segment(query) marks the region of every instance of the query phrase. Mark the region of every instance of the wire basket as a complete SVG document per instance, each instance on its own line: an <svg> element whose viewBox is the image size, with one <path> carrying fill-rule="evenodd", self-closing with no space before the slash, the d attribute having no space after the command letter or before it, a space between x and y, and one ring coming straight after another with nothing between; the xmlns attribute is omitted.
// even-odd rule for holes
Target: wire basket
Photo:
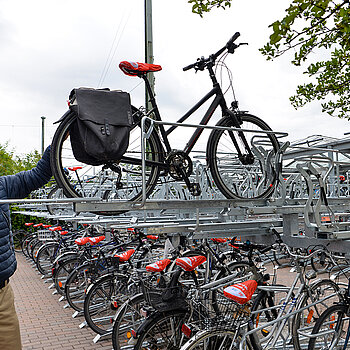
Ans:
<svg viewBox="0 0 350 350"><path fill-rule="evenodd" d="M55 236L55 232L52 232L48 230L40 230L38 231L37 232L37 238L41 241L54 240Z"/></svg>
<svg viewBox="0 0 350 350"><path fill-rule="evenodd" d="M234 329L238 326L245 320L247 320L250 314L250 304L241 305L232 300L216 295L208 293L200 296L199 298L191 298L192 327L196 323L199 329L209 329L213 330L222 329Z"/></svg>
<svg viewBox="0 0 350 350"><path fill-rule="evenodd" d="M163 277L162 277L156 281L149 279L141 279L141 288L146 301L146 302L156 310L161 312L173 310L178 309L187 309L188 305L186 300L187 292L187 288L178 282L175 286L171 286L171 281L167 283Z"/></svg>

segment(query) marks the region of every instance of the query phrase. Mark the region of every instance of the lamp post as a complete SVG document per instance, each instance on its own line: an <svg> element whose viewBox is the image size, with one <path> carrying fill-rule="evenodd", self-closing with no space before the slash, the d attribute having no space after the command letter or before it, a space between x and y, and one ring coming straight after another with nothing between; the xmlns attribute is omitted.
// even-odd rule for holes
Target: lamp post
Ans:
<svg viewBox="0 0 350 350"><path fill-rule="evenodd" d="M154 60L153 53L153 41L152 18L152 0L145 0L145 62L148 63L153 64ZM145 95L146 108L148 112L151 108L152 108L150 104L147 90L146 88ZM152 91L154 92L154 74L152 73L148 73L149 75L149 80Z"/></svg>
<svg viewBox="0 0 350 350"><path fill-rule="evenodd" d="M44 137L45 125L45 121L46 117L44 116L42 116L41 119L42 119L42 123L41 138L42 142L41 140L41 154L45 153L44 152Z"/></svg>

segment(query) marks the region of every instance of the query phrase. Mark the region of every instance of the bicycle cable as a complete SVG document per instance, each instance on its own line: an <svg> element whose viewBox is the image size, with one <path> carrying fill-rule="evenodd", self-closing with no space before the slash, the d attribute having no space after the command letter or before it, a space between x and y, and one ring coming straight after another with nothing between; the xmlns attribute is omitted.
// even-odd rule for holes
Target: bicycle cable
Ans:
<svg viewBox="0 0 350 350"><path fill-rule="evenodd" d="M233 85L233 76L232 72L228 67L225 62L224 62L229 53L230 52L225 52L225 53L221 55L215 65L215 75L220 68L220 82L221 88L223 85L223 71L225 68L228 77L229 83L227 88L223 93L224 95L231 89L234 101L237 101Z"/></svg>

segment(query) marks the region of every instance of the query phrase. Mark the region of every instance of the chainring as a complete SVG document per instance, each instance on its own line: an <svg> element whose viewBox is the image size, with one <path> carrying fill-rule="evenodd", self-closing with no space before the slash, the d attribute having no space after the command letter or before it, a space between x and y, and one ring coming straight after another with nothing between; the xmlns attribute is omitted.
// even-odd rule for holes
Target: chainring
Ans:
<svg viewBox="0 0 350 350"><path fill-rule="evenodd" d="M167 157L166 162L169 166L169 173L173 179L178 180L176 181L184 180L183 175L184 173L186 177L188 177L192 174L193 168L192 160L190 158L185 152L181 151L171 151Z"/></svg>

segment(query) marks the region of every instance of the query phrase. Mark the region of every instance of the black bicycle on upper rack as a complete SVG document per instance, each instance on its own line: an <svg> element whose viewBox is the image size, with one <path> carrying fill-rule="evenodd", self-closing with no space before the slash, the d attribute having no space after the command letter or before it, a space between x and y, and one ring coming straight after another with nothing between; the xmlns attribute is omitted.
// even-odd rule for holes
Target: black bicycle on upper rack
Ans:
<svg viewBox="0 0 350 350"><path fill-rule="evenodd" d="M132 122L128 149L120 159L97 166L88 165L75 160L69 140L72 127L76 121L78 115L71 109L61 119L53 139L51 165L58 185L63 188L65 195L71 197L96 197L137 201L142 199L142 173L144 170L146 197L150 196L158 183L169 181L182 181L193 196L198 196L201 192L200 185L193 178L193 162L190 154L198 140L217 108L221 109L222 117L210 133L206 148L206 160L215 184L213 186L227 198L234 199L256 199L269 197L275 189L278 175L275 160L279 145L277 138L268 125L261 119L238 109L238 104L235 99L229 106L216 76L218 67L226 67L224 61L229 53L233 54L241 44L234 43L240 35L237 31L224 47L207 58L202 57L182 70L208 71L213 87L209 92L173 125L165 129L147 74L161 70L159 65L122 61L119 66L125 74L142 78L145 83L152 108L148 111L132 107ZM174 130L198 110L206 101L210 104L202 119L183 149L178 151L172 148L168 137ZM142 170L141 134L140 130L142 117L150 117L144 121L147 134L144 150L145 166ZM152 120L160 123L155 126Z"/></svg>

